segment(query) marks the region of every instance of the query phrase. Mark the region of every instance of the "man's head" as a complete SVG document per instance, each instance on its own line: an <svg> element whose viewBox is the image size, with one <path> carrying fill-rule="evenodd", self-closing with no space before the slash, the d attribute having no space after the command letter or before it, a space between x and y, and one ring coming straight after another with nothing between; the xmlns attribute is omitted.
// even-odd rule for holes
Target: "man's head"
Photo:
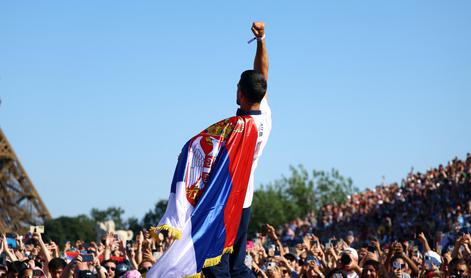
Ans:
<svg viewBox="0 0 471 278"><path fill-rule="evenodd" d="M353 231L348 231L345 237L345 242L350 246L351 246L355 239Z"/></svg>
<svg viewBox="0 0 471 278"><path fill-rule="evenodd" d="M7 267L4 265L0 265L0 277L6 277L7 275Z"/></svg>
<svg viewBox="0 0 471 278"><path fill-rule="evenodd" d="M348 271L352 270L353 266L357 264L358 262L358 254L356 250L352 248L347 248L343 251L342 252L340 258L340 262L342 266L342 269Z"/></svg>
<svg viewBox="0 0 471 278"><path fill-rule="evenodd" d="M52 278L60 278L64 268L65 268L67 264L63 259L59 258L53 258L48 264L48 268Z"/></svg>
<svg viewBox="0 0 471 278"><path fill-rule="evenodd" d="M469 274L468 267L466 261L467 260L455 258L451 260L449 267L449 276L458 278L461 277L467 277Z"/></svg>
<svg viewBox="0 0 471 278"><path fill-rule="evenodd" d="M250 105L260 103L266 93L267 87L267 82L262 74L254 70L247 70L242 73L238 84L237 95L237 104L242 106L243 105Z"/></svg>
<svg viewBox="0 0 471 278"><path fill-rule="evenodd" d="M288 253L283 256L287 259L287 260L290 267L294 269L296 269L298 266L298 257L295 255L291 253Z"/></svg>
<svg viewBox="0 0 471 278"><path fill-rule="evenodd" d="M26 268L19 272L18 278L44 278L46 277L44 273L41 269L36 267L37 268Z"/></svg>
<svg viewBox="0 0 471 278"><path fill-rule="evenodd" d="M25 263L21 261L16 261L14 262L8 263L7 270L8 268L7 277L10 278L15 278L19 277L19 273L23 271L24 269L28 268L28 265Z"/></svg>
<svg viewBox="0 0 471 278"><path fill-rule="evenodd" d="M108 277L111 278L115 277L117 263L115 261L111 260L105 260L102 264L103 266L107 271L109 275Z"/></svg>
<svg viewBox="0 0 471 278"><path fill-rule="evenodd" d="M391 266L393 277L398 277L398 278L402 277L402 276L406 269L407 265L401 256L394 256L391 260Z"/></svg>
<svg viewBox="0 0 471 278"><path fill-rule="evenodd" d="M441 258L439 254L433 251L427 251L424 255L424 263L427 270L439 270L442 263Z"/></svg>
<svg viewBox="0 0 471 278"><path fill-rule="evenodd" d="M379 274L381 274L380 269L381 269L381 265L378 261L372 260L368 260L364 263L361 276L363 278L372 278L383 277Z"/></svg>
<svg viewBox="0 0 471 278"><path fill-rule="evenodd" d="M152 263L146 260L145 260L141 262L138 267L138 271L142 274L148 273L146 272L151 269L152 265Z"/></svg>

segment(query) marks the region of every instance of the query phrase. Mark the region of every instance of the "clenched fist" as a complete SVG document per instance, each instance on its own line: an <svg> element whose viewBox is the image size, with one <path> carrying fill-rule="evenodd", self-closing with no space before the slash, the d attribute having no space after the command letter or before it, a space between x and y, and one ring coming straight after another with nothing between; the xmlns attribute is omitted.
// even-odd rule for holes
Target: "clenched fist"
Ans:
<svg viewBox="0 0 471 278"><path fill-rule="evenodd" d="M256 38L261 38L265 35L265 31L264 29L265 25L264 22L254 22L251 29Z"/></svg>

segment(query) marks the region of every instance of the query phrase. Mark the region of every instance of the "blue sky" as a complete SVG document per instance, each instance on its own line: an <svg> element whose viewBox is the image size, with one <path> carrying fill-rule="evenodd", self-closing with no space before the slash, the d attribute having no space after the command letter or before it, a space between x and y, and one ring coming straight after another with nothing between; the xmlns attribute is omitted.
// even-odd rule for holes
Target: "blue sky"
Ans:
<svg viewBox="0 0 471 278"><path fill-rule="evenodd" d="M471 1L403 1L244 1L194 1L188 3L177 1L1 1L0 6L0 124L53 216L87 214L92 207L122 206L128 215L140 218L160 199L167 198L171 179L179 150L186 140L210 124L235 113L235 90L240 73L251 66L256 46L245 43L251 38L250 25L256 19L267 23L267 44L270 61L269 93L273 116L273 130L256 174L256 185L265 184L289 172L289 165L303 164L308 168L327 170L334 166L361 188L375 186L385 176L387 182L400 181L412 167L421 171L471 151L470 107L471 99L471 28Z"/></svg>

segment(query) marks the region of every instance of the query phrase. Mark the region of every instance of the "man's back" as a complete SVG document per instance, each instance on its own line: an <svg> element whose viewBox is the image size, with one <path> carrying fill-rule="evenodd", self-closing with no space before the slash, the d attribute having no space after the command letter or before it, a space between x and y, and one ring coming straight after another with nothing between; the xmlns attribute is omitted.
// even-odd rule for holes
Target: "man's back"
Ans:
<svg viewBox="0 0 471 278"><path fill-rule="evenodd" d="M247 208L251 206L253 198L254 186L254 173L256 168L258 164L258 161L263 152L271 132L272 125L271 110L266 97L265 97L260 104L260 113L253 113L252 117L258 129L258 137L256 146L254 154L254 158L246 195L243 207Z"/></svg>

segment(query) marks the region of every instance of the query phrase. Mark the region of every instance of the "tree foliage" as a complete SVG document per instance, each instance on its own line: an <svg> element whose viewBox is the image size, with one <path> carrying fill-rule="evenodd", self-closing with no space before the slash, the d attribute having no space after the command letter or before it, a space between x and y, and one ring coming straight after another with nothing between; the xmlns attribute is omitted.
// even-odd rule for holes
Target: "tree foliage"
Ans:
<svg viewBox="0 0 471 278"><path fill-rule="evenodd" d="M255 191L252 207L252 217L249 229L249 233L253 234L255 231L259 231L262 225L268 223L278 226L291 220L304 217L309 213L318 211L323 206L330 203L335 204L339 204L346 201L348 196L358 192L358 188L355 187L351 178L346 178L341 175L338 170L333 169L330 171L320 171L314 170L310 172L306 170L303 166L299 165L298 167L290 167L290 176L279 179Z"/></svg>
<svg viewBox="0 0 471 278"><path fill-rule="evenodd" d="M70 217L64 216L49 220L44 223L45 229L45 235L50 239L61 246L63 246L67 240L73 242L79 239L87 241L97 240L96 239L95 227L96 223L86 215L80 215L75 217Z"/></svg>
<svg viewBox="0 0 471 278"><path fill-rule="evenodd" d="M153 210L148 211L144 216L142 222L142 226L146 228L148 228L151 226L156 226L164 214L166 210L168 200L159 200L155 205Z"/></svg>
<svg viewBox="0 0 471 278"><path fill-rule="evenodd" d="M116 230L125 229L125 220L123 220L123 216L125 212L121 207L108 207L107 209L103 210L98 209L96 208L92 208L91 212L90 212L92 220L98 223L98 222L102 222L110 220L114 220Z"/></svg>

